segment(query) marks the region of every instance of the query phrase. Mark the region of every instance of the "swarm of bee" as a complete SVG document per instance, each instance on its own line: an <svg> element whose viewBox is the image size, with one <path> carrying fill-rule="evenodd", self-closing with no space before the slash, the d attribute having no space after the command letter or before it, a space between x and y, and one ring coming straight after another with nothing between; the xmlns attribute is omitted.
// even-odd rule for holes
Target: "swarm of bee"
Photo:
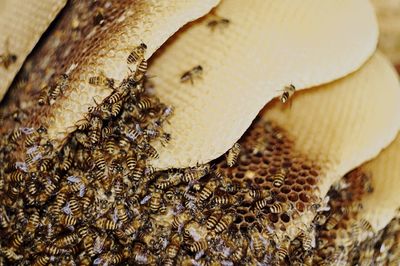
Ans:
<svg viewBox="0 0 400 266"><path fill-rule="evenodd" d="M149 159L159 157L154 143L166 145L173 136L163 130L163 125L173 114L173 108L162 103L148 90L146 44L140 43L133 46L126 62L131 71L122 81L117 81L100 72L85 79L89 85L108 87L112 92L107 98L88 109L86 117L76 123L74 131L58 146L47 138L45 125L24 128L21 121L26 121L29 114L21 109L0 118L14 121L17 126L0 138L0 222L0 265L322 265L329 263L355 264L370 261L395 263L399 253L398 242L400 234L399 221L395 220L383 231L374 233L367 221L352 222L362 207L358 204L362 196L372 190L367 175L356 170L333 187L323 202L317 195L320 166L294 150L292 141L281 128L272 123L258 119L243 137L226 154L208 164L189 168L157 171L149 164ZM39 108L54 105L69 88L69 73L57 71L53 80L43 86L33 102ZM107 27L108 14L100 1L93 1L96 7L95 18L86 18L97 27ZM198 66L185 73L182 82L192 81L202 74L202 67ZM74 21L72 25L74 37L78 38L85 21ZM23 90L27 84L21 83L19 89ZM309 223L304 223L304 217L309 217Z"/></svg>

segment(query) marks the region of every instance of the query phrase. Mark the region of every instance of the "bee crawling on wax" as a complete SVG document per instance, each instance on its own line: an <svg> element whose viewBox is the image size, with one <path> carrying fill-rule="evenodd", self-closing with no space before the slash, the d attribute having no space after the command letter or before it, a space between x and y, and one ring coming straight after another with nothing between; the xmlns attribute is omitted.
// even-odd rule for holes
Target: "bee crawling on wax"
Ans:
<svg viewBox="0 0 400 266"><path fill-rule="evenodd" d="M9 52L9 39L7 39L5 43L5 52L0 54L0 65L2 65L6 70L10 67L9 66L16 62L17 58L17 55L13 54Z"/></svg>
<svg viewBox="0 0 400 266"><path fill-rule="evenodd" d="M203 72L203 67L200 65L193 67L192 69L183 73L180 79L181 83L186 83L184 82L190 81L193 86L193 79L196 77L201 77L201 76Z"/></svg>
<svg viewBox="0 0 400 266"><path fill-rule="evenodd" d="M211 20L207 23L207 27L209 27L213 32L218 26L221 29L227 27L232 22L229 19L221 17L217 17Z"/></svg>
<svg viewBox="0 0 400 266"><path fill-rule="evenodd" d="M289 85L284 87L283 92L279 98L282 103L284 104L289 101L289 100L293 95L295 93L296 87L292 84Z"/></svg>

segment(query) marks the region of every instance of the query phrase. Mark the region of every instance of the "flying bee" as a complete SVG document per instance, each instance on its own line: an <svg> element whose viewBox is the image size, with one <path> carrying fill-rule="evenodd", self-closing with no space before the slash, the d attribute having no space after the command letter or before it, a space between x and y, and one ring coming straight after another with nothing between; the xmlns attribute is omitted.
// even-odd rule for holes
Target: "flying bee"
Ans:
<svg viewBox="0 0 400 266"><path fill-rule="evenodd" d="M180 78L181 83L186 83L184 82L190 81L193 86L194 82L195 81L193 81L195 77L201 77L203 72L203 67L200 65L193 67L191 70L184 72Z"/></svg>
<svg viewBox="0 0 400 266"><path fill-rule="evenodd" d="M216 180L211 180L213 181L209 181L203 188L198 196L198 200L201 202L203 202L207 200L213 193L216 188L217 188L218 184Z"/></svg>
<svg viewBox="0 0 400 266"><path fill-rule="evenodd" d="M189 250L194 253L206 250L208 246L208 244L207 240L203 239L200 240L195 242L190 245L189 246Z"/></svg>
<svg viewBox="0 0 400 266"><path fill-rule="evenodd" d="M226 27L230 24L230 20L226 18L221 18L219 17L211 20L207 23L207 27L208 27L213 31L218 27L222 28L221 29Z"/></svg>
<svg viewBox="0 0 400 266"><path fill-rule="evenodd" d="M140 61L142 61L144 60L144 56L147 49L147 45L143 43L142 43L138 46L137 46L132 50L127 59L127 63L130 64L134 64Z"/></svg>
<svg viewBox="0 0 400 266"><path fill-rule="evenodd" d="M206 226L208 230L212 230L216 225L222 216L222 212L221 210L217 210L213 212L207 220L206 222Z"/></svg>
<svg viewBox="0 0 400 266"><path fill-rule="evenodd" d="M293 95L294 94L296 89L294 85L292 84L289 85L284 87L283 91L279 99L283 104L287 102Z"/></svg>
<svg viewBox="0 0 400 266"><path fill-rule="evenodd" d="M287 170L282 168L272 177L273 179L273 185L276 187L280 187L284 184L287 172Z"/></svg>
<svg viewBox="0 0 400 266"><path fill-rule="evenodd" d="M102 72L97 76L95 76L89 77L89 84L97 86L100 86L112 88L114 87L114 83L115 83L114 79L109 78Z"/></svg>
<svg viewBox="0 0 400 266"><path fill-rule="evenodd" d="M7 38L5 42L5 52L2 54L0 54L0 65L2 65L6 70L8 69L10 65L14 64L17 60L17 55L14 54L9 52L9 39Z"/></svg>
<svg viewBox="0 0 400 266"><path fill-rule="evenodd" d="M235 218L235 215L231 213L227 213L229 214L224 215L215 226L214 231L215 233L219 234L226 230L233 222Z"/></svg>
<svg viewBox="0 0 400 266"><path fill-rule="evenodd" d="M226 158L227 162L227 165L230 167L234 166L236 162L240 152L240 145L239 143L235 143L231 149L229 150Z"/></svg>

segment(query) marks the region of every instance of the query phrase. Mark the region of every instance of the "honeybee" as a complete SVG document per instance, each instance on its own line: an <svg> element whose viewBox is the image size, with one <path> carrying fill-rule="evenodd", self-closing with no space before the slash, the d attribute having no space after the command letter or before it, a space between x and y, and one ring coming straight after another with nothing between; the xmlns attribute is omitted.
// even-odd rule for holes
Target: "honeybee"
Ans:
<svg viewBox="0 0 400 266"><path fill-rule="evenodd" d="M67 226L73 226L77 223L77 219L70 215L62 215L60 219L60 224Z"/></svg>
<svg viewBox="0 0 400 266"><path fill-rule="evenodd" d="M248 243L246 239L243 239L241 245L238 245L238 246L232 254L231 256L233 261L237 263L241 261L245 254L246 248L247 250Z"/></svg>
<svg viewBox="0 0 400 266"><path fill-rule="evenodd" d="M273 204L269 207L270 212L273 213L281 213L287 211L289 209L289 205L290 204L277 202Z"/></svg>
<svg viewBox="0 0 400 266"><path fill-rule="evenodd" d="M5 49L6 51L2 54L0 54L0 65L2 65L6 70L8 69L10 65L14 64L17 60L17 55L14 54L9 52L9 39L7 38L5 42Z"/></svg>
<svg viewBox="0 0 400 266"><path fill-rule="evenodd" d="M119 101L117 102L113 104L112 103L111 111L111 115L115 117L116 116L120 113L122 106L122 101Z"/></svg>
<svg viewBox="0 0 400 266"><path fill-rule="evenodd" d="M184 82L190 81L193 86L194 82L195 81L193 81L195 77L201 77L201 76L203 72L203 67L200 65L193 67L191 70L184 72L180 78L181 83L186 83Z"/></svg>
<svg viewBox="0 0 400 266"><path fill-rule="evenodd" d="M288 251L288 247L290 243L290 242L286 240L286 241L284 240L282 244L279 247L276 252L276 255L277 259L280 263L284 262L285 258L287 257L289 252Z"/></svg>
<svg viewBox="0 0 400 266"><path fill-rule="evenodd" d="M283 91L279 99L283 104L287 102L292 96L295 92L296 89L294 85L292 84L289 85L284 87Z"/></svg>
<svg viewBox="0 0 400 266"><path fill-rule="evenodd" d="M138 82L144 78L147 70L148 65L146 60L144 59L143 59L138 66L134 74L133 79Z"/></svg>
<svg viewBox="0 0 400 266"><path fill-rule="evenodd" d="M48 265L48 264L50 261L50 257L46 255L40 255L42 256L38 256L35 260L33 264L33 266L43 266Z"/></svg>
<svg viewBox="0 0 400 266"><path fill-rule="evenodd" d="M10 178L11 181L15 183L21 183L24 179L25 176L24 173L18 170L17 170L13 172L12 171Z"/></svg>
<svg viewBox="0 0 400 266"><path fill-rule="evenodd" d="M102 86L112 88L114 87L114 82L116 82L112 79L107 77L106 76L102 71L98 76L89 77L89 84L97 86Z"/></svg>
<svg viewBox="0 0 400 266"><path fill-rule="evenodd" d="M338 213L332 213L334 214L330 215L325 224L326 229L328 230L332 230L338 223L342 217L342 215Z"/></svg>
<svg viewBox="0 0 400 266"><path fill-rule="evenodd" d="M141 44L133 49L129 55L127 59L127 63L130 64L134 64L140 61L143 61L144 59L144 55L147 49L147 45L143 43L141 43Z"/></svg>
<svg viewBox="0 0 400 266"><path fill-rule="evenodd" d="M75 233L71 233L71 234L64 236L61 237L57 239L54 243L57 247L62 248L66 246L70 245L78 241L79 238L77 234Z"/></svg>
<svg viewBox="0 0 400 266"><path fill-rule="evenodd" d="M198 196L198 200L201 202L203 202L209 198L213 193L216 188L217 188L218 184L216 180L211 180L205 185Z"/></svg>
<svg viewBox="0 0 400 266"><path fill-rule="evenodd" d="M222 216L222 212L221 210L217 210L213 212L207 220L206 222L206 226L208 230L212 230L216 225Z"/></svg>
<svg viewBox="0 0 400 266"><path fill-rule="evenodd" d="M208 244L207 240L203 239L196 241L190 245L189 246L189 250L194 253L206 250L208 246Z"/></svg>
<svg viewBox="0 0 400 266"><path fill-rule="evenodd" d="M213 198L213 203L216 205L223 205L221 206L231 205L235 204L237 202L237 198L234 196L226 194L226 195L217 196Z"/></svg>
<svg viewBox="0 0 400 266"><path fill-rule="evenodd" d="M152 194L150 200L150 209L152 212L156 212L160 207L161 205L162 197L161 192L157 191L153 193Z"/></svg>
<svg viewBox="0 0 400 266"><path fill-rule="evenodd" d="M118 202L117 206L116 204L116 209L119 220L123 222L123 223L127 223L129 219L128 212L125 206L122 202Z"/></svg>
<svg viewBox="0 0 400 266"><path fill-rule="evenodd" d="M23 238L23 234L19 233L15 234L12 238L11 243L11 247L15 249L17 249L22 245L24 237Z"/></svg>
<svg viewBox="0 0 400 266"><path fill-rule="evenodd" d="M146 167L144 163L140 161L141 162L138 162L136 166L132 172L131 177L134 182L138 182L143 176L144 175L145 167Z"/></svg>
<svg viewBox="0 0 400 266"><path fill-rule="evenodd" d="M239 143L235 143L231 149L228 152L227 157L226 155L227 165L230 167L234 166L236 162L240 152L240 145Z"/></svg>
<svg viewBox="0 0 400 266"><path fill-rule="evenodd" d="M102 171L105 171L106 163L103 153L99 150L95 150L93 153L93 161L96 168Z"/></svg>
<svg viewBox="0 0 400 266"><path fill-rule="evenodd" d="M255 202L255 209L260 210L266 207L269 203L269 201L273 198L270 196L268 196L264 198Z"/></svg>
<svg viewBox="0 0 400 266"><path fill-rule="evenodd" d="M204 166L202 167L189 169L185 171L185 172L182 176L182 181L187 183L193 181L198 180L204 176L209 172L209 168L208 166Z"/></svg>
<svg viewBox="0 0 400 266"><path fill-rule="evenodd" d="M28 222L25 229L25 233L28 234L33 234L36 230L39 224L40 220L39 212L37 211L36 211L29 217Z"/></svg>
<svg viewBox="0 0 400 266"><path fill-rule="evenodd" d="M138 103L137 105L138 109L142 112L147 110L153 107L153 102L148 98L143 97Z"/></svg>
<svg viewBox="0 0 400 266"><path fill-rule="evenodd" d="M273 176L273 185L276 187L280 187L284 184L287 172L287 170L282 168Z"/></svg>
<svg viewBox="0 0 400 266"><path fill-rule="evenodd" d="M192 217L189 212L186 211L181 213L174 216L174 218L172 223L172 227L175 229L179 229L183 227Z"/></svg>
<svg viewBox="0 0 400 266"><path fill-rule="evenodd" d="M226 27L230 24L230 20L226 18L219 17L211 20L207 23L207 27L208 27L213 31L218 27L222 28L221 29Z"/></svg>
<svg viewBox="0 0 400 266"><path fill-rule="evenodd" d="M252 246L254 250L254 253L257 258L262 258L264 254L265 246L262 240L262 237L258 230L254 227L253 226L250 230L250 237L252 242Z"/></svg>
<svg viewBox="0 0 400 266"><path fill-rule="evenodd" d="M68 84L68 82L69 76L66 74L62 74L60 78L57 80L56 85L50 88L49 93L49 101L50 105L52 105L58 97L58 96L64 92Z"/></svg>
<svg viewBox="0 0 400 266"><path fill-rule="evenodd" d="M233 222L235 218L235 215L231 213L227 213L229 214L224 215L215 226L214 231L215 233L219 234L226 230Z"/></svg>
<svg viewBox="0 0 400 266"><path fill-rule="evenodd" d="M122 100L128 93L128 91L127 90L123 90L119 89L120 90L115 90L111 95L107 97L105 101L110 104L114 104Z"/></svg>
<svg viewBox="0 0 400 266"><path fill-rule="evenodd" d="M105 218L101 218L96 221L96 227L100 228L98 229L114 230L118 228L118 225L114 222Z"/></svg>
<svg viewBox="0 0 400 266"><path fill-rule="evenodd" d="M14 129L10 135L9 137L10 141L11 142L16 143L18 139L22 136L22 131L19 129Z"/></svg>

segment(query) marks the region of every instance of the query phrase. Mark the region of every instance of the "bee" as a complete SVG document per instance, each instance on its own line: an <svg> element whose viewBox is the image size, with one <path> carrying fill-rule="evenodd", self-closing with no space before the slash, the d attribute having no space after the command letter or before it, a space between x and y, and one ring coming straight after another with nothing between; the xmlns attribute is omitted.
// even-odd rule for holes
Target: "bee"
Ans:
<svg viewBox="0 0 400 266"><path fill-rule="evenodd" d="M115 117L116 116L120 113L122 107L122 103L123 102L119 101L117 102L113 104L112 103L111 111L111 115Z"/></svg>
<svg viewBox="0 0 400 266"><path fill-rule="evenodd" d="M138 103L137 105L138 109L142 112L152 108L153 107L153 103L149 98L145 98L143 97Z"/></svg>
<svg viewBox="0 0 400 266"><path fill-rule="evenodd" d="M39 166L39 171L44 172L46 172L50 167L52 163L52 161L51 160L47 158L48 159L44 159L40 161Z"/></svg>
<svg viewBox="0 0 400 266"><path fill-rule="evenodd" d="M55 246L51 245L50 245L45 248L45 252L50 255L55 256L59 255L61 253L61 249Z"/></svg>
<svg viewBox="0 0 400 266"><path fill-rule="evenodd" d="M104 9L100 7L97 7L95 13L94 17L93 18L93 22L94 26L98 26L96 25L102 26L104 24L105 20Z"/></svg>
<svg viewBox="0 0 400 266"><path fill-rule="evenodd" d="M239 143L235 143L231 149L229 150L226 158L227 164L230 168L231 167L235 165L240 152L240 145Z"/></svg>
<svg viewBox="0 0 400 266"><path fill-rule="evenodd" d="M166 147L165 146L171 141L171 134L167 133L163 133L161 136L161 142L162 146Z"/></svg>
<svg viewBox="0 0 400 266"><path fill-rule="evenodd" d="M25 176L24 173L18 170L17 170L13 172L12 171L10 178L11 181L15 183L21 183L24 179Z"/></svg>
<svg viewBox="0 0 400 266"><path fill-rule="evenodd" d="M247 240L244 239L242 245L238 245L238 246L232 254L231 257L232 257L232 261L237 263L241 261L243 258L245 254L245 252L247 248L248 244Z"/></svg>
<svg viewBox="0 0 400 266"><path fill-rule="evenodd" d="M114 230L118 228L118 225L114 222L105 218L101 218L96 221L96 227L98 227L100 229L110 230Z"/></svg>
<svg viewBox="0 0 400 266"><path fill-rule="evenodd" d="M138 232L138 230L142 227L145 222L145 219L141 220L142 219L135 219L129 223L124 229L125 234L128 236L130 236Z"/></svg>
<svg viewBox="0 0 400 266"><path fill-rule="evenodd" d="M227 195L221 195L223 196L218 196L214 197L213 202L216 205L221 205L225 206L227 205L231 205L235 204L236 200L236 198L235 196Z"/></svg>
<svg viewBox="0 0 400 266"><path fill-rule="evenodd" d="M342 217L343 216L338 213L332 213L334 214L330 215L325 224L326 229L328 230L332 230L338 223Z"/></svg>
<svg viewBox="0 0 400 266"><path fill-rule="evenodd" d="M200 65L193 67L191 70L184 72L180 78L181 83L186 83L184 82L190 81L193 86L194 82L194 77L201 77L201 76L203 72L203 67Z"/></svg>
<svg viewBox="0 0 400 266"><path fill-rule="evenodd" d="M169 244L166 248L166 255L168 259L174 259L177 255L179 251L180 247L180 244L182 240L178 233L176 233L171 236L171 240ZM172 263L171 265L173 265Z"/></svg>
<svg viewBox="0 0 400 266"><path fill-rule="evenodd" d="M58 96L64 92L67 86L69 77L68 76L67 74L62 74L60 78L57 81L55 86L51 88L50 89L48 93L49 95L49 103L52 105L55 101Z"/></svg>
<svg viewBox="0 0 400 266"><path fill-rule="evenodd" d="M140 61L142 61L144 60L144 56L147 49L147 45L143 43L141 43L141 44L133 49L129 55L127 59L127 63L130 64L134 64Z"/></svg>
<svg viewBox="0 0 400 266"><path fill-rule="evenodd" d="M18 139L21 137L22 133L23 132L19 129L14 129L12 133L11 133L9 137L10 141L10 142L15 143L17 143Z"/></svg>
<svg viewBox="0 0 400 266"><path fill-rule="evenodd" d="M34 133L27 135L25 139L25 146L28 147L32 146L37 142L39 138L39 134L38 132L34 132Z"/></svg>
<svg viewBox="0 0 400 266"><path fill-rule="evenodd" d="M24 237L23 234L19 233L15 234L14 234L11 241L11 247L15 249L17 249L21 246L24 241L23 242Z"/></svg>
<svg viewBox="0 0 400 266"><path fill-rule="evenodd" d="M69 202L69 206L73 215L76 217L80 217L81 215L80 203L79 202L76 198L71 198Z"/></svg>
<svg viewBox="0 0 400 266"><path fill-rule="evenodd" d="M371 224L366 219L362 218L359 221L359 226L365 231L370 232L374 232L374 230Z"/></svg>
<svg viewBox="0 0 400 266"><path fill-rule="evenodd" d="M70 215L62 215L60 219L60 224L67 226L73 226L77 223L77 219Z"/></svg>
<svg viewBox="0 0 400 266"><path fill-rule="evenodd" d="M325 215L321 213L318 213L315 217L313 221L314 224L320 226L324 225L326 222L328 217Z"/></svg>
<svg viewBox="0 0 400 266"><path fill-rule="evenodd" d="M284 243L282 243L279 247L276 252L276 256L277 260L281 263L284 262L285 259L288 255L288 247L287 247L288 245Z"/></svg>
<svg viewBox="0 0 400 266"><path fill-rule="evenodd" d="M215 233L219 234L226 230L232 223L233 222L235 218L234 214L231 213L227 213L229 214L224 215L215 226L214 231Z"/></svg>
<svg viewBox="0 0 400 266"><path fill-rule="evenodd" d="M122 100L128 93L128 91L126 90L115 90L110 96L106 98L106 102L110 104L114 104Z"/></svg>
<svg viewBox="0 0 400 266"><path fill-rule="evenodd" d="M272 198L271 196L268 196L264 198L255 202L255 209L260 210L266 207L269 203Z"/></svg>
<svg viewBox="0 0 400 266"><path fill-rule="evenodd" d="M96 168L102 171L105 171L106 166L106 162L104 158L103 153L99 150L95 150L93 153L93 161Z"/></svg>
<svg viewBox="0 0 400 266"><path fill-rule="evenodd" d="M173 186L177 185L180 181L179 176L177 175L171 175L173 176L169 176L168 179L160 179L155 183L155 187L160 190L165 190L170 187Z"/></svg>
<svg viewBox="0 0 400 266"><path fill-rule="evenodd" d="M99 143L99 142L101 138L101 132L100 130L96 130L94 129L89 132L89 136L90 142L84 145L84 146L89 147L91 142L91 144L95 144Z"/></svg>
<svg viewBox="0 0 400 266"><path fill-rule="evenodd" d="M64 191L62 191L56 196L52 210L56 215L60 213L63 205L65 204L67 195L66 194Z"/></svg>
<svg viewBox="0 0 400 266"><path fill-rule="evenodd" d="M132 181L137 182L143 177L145 169L145 165L141 162L139 162L134 169L133 171L132 169L132 176L131 174L132 180Z"/></svg>
<svg viewBox="0 0 400 266"><path fill-rule="evenodd" d="M10 65L14 64L17 60L18 56L14 54L9 52L9 39L7 38L5 42L5 53L1 54L0 55L0 65L2 65L6 70L8 69Z"/></svg>
<svg viewBox="0 0 400 266"><path fill-rule="evenodd" d="M220 28L226 27L230 24L230 20L226 18L217 18L212 20L207 23L207 27L208 27L213 31L218 27L222 27Z"/></svg>
<svg viewBox="0 0 400 266"><path fill-rule="evenodd" d="M116 209L119 220L120 220L124 223L127 223L129 219L128 212L123 203L121 202L120 202L116 205Z"/></svg>
<svg viewBox="0 0 400 266"><path fill-rule="evenodd" d="M37 211L36 211L29 217L28 222L25 229L25 233L28 234L33 234L36 230L39 224L40 220L39 212Z"/></svg>
<svg viewBox="0 0 400 266"><path fill-rule="evenodd" d="M24 210L22 209L17 209L16 212L16 217L17 221L23 224L25 224L27 221Z"/></svg>
<svg viewBox="0 0 400 266"><path fill-rule="evenodd" d="M314 234L310 232L310 235L306 232L302 231L299 235L300 241L301 239L302 245L304 250L309 251L313 249L313 240L311 236Z"/></svg>
<svg viewBox="0 0 400 266"><path fill-rule="evenodd" d="M33 262L33 266L43 266L48 265L48 264L50 261L50 257L46 255L41 255L36 258L34 264Z"/></svg>
<svg viewBox="0 0 400 266"><path fill-rule="evenodd" d="M292 84L289 85L284 87L283 92L280 97L279 99L283 104L287 102L292 96L295 92L296 89L294 85Z"/></svg>
<svg viewBox="0 0 400 266"><path fill-rule="evenodd" d="M78 241L78 235L75 233L70 234L65 236L63 236L57 239L54 243L56 247L62 248L72 244Z"/></svg>
<svg viewBox="0 0 400 266"><path fill-rule="evenodd" d="M269 207L270 212L273 213L281 213L287 211L289 208L289 204L285 203L279 203L277 202L273 204Z"/></svg>
<svg viewBox="0 0 400 266"><path fill-rule="evenodd" d="M258 230L254 227L250 229L250 237L252 242L252 246L254 250L254 253L257 258L262 258L264 254L265 247L262 240L262 237Z"/></svg>
<svg viewBox="0 0 400 266"><path fill-rule="evenodd" d="M147 70L148 65L147 60L143 59L139 64L134 74L134 75L133 79L138 82L139 81L143 79Z"/></svg>
<svg viewBox="0 0 400 266"><path fill-rule="evenodd" d="M134 171L135 168L137 164L137 160L135 156L131 155L128 155L127 159L126 157L126 163L129 170Z"/></svg>
<svg viewBox="0 0 400 266"><path fill-rule="evenodd" d="M222 211L220 210L216 210L210 215L206 222L206 226L208 230L212 230L216 225L218 223L222 216Z"/></svg>
<svg viewBox="0 0 400 266"><path fill-rule="evenodd" d="M114 87L114 80L105 76L105 74L101 72L98 76L95 76L89 77L89 84L97 86L100 86L112 88Z"/></svg>
<svg viewBox="0 0 400 266"><path fill-rule="evenodd" d="M92 146L91 141L87 135L83 133L77 132L76 132L74 136L75 136L76 141L82 145L86 148L90 148Z"/></svg>
<svg viewBox="0 0 400 266"><path fill-rule="evenodd" d="M211 180L204 186L199 195L198 198L199 201L202 202L206 201L211 195L217 187L218 185L217 181L213 180Z"/></svg>
<svg viewBox="0 0 400 266"><path fill-rule="evenodd" d="M150 158L156 159L159 158L159 155L157 151L154 147L149 144L146 144L144 149L145 149L147 157Z"/></svg>
<svg viewBox="0 0 400 266"><path fill-rule="evenodd" d="M249 189L249 194L252 198L257 200L258 199L263 199L267 198L267 201L271 199L272 199L270 191L263 189ZM265 207L266 205L261 208L261 209Z"/></svg>
<svg viewBox="0 0 400 266"><path fill-rule="evenodd" d="M104 145L105 145L105 151L110 154L113 155L114 155L118 154L119 150L119 148L117 144L114 140L109 139L109 140L106 141Z"/></svg>
<svg viewBox="0 0 400 266"><path fill-rule="evenodd" d="M198 180L204 176L208 173L209 169L208 167L204 167L200 168L194 169L189 169L185 171L184 175L182 177L182 181L188 183L193 181Z"/></svg>
<svg viewBox="0 0 400 266"><path fill-rule="evenodd" d="M172 225L173 228L176 229L182 228L192 217L189 212L186 211L176 215L173 220Z"/></svg>
<svg viewBox="0 0 400 266"><path fill-rule="evenodd" d="M273 177L273 185L276 187L280 187L284 184L287 172L287 170L285 169L280 169Z"/></svg>
<svg viewBox="0 0 400 266"><path fill-rule="evenodd" d="M194 253L206 250L208 246L208 244L207 240L203 239L199 240L201 241L197 241L193 243L190 245L189 246L189 250Z"/></svg>
<svg viewBox="0 0 400 266"><path fill-rule="evenodd" d="M156 212L160 207L162 199L162 197L161 192L157 191L157 192L152 193L150 200L150 209L152 212Z"/></svg>
<svg viewBox="0 0 400 266"><path fill-rule="evenodd" d="M81 131L85 131L89 129L91 125L90 121L87 119L82 119L80 120L75 124L76 128L77 129Z"/></svg>

